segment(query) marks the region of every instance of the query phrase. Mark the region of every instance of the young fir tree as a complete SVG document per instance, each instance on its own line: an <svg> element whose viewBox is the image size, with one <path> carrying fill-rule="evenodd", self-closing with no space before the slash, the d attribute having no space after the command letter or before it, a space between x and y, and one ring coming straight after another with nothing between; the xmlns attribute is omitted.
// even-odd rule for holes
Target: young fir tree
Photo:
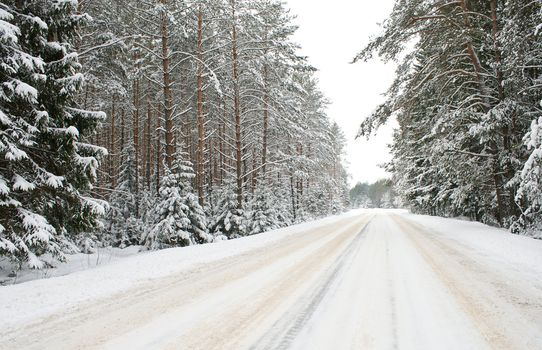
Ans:
<svg viewBox="0 0 542 350"><path fill-rule="evenodd" d="M291 202L289 198L287 187L280 183L273 186L273 193L275 197L275 201L273 205L276 209L277 217L276 215L278 227L284 227L288 226L292 224L292 219L291 212L292 214L291 206Z"/></svg>
<svg viewBox="0 0 542 350"><path fill-rule="evenodd" d="M104 213L104 204L85 195L95 178L99 158L107 152L85 141L104 117L103 113L90 112L77 108L74 98L83 81L77 56L71 43L78 26L88 18L84 15L77 14L77 1L8 1L0 4L0 253L19 263L27 262L31 268L41 268L45 263L38 257L48 252L61 260L64 248L71 243L79 232L99 227L97 216Z"/></svg>
<svg viewBox="0 0 542 350"><path fill-rule="evenodd" d="M230 176L226 180L222 187L217 190L215 209L213 215L214 220L211 226L211 231L215 237L223 235L229 239L241 237L246 235L247 231L245 213L243 209L238 209L237 194L234 179Z"/></svg>
<svg viewBox="0 0 542 350"><path fill-rule="evenodd" d="M266 184L261 184L257 188L250 204L250 211L248 215L247 231L249 235L252 235L276 229L281 227L280 222L281 219L279 211L280 207L277 204L277 198L272 192L270 187Z"/></svg>
<svg viewBox="0 0 542 350"><path fill-rule="evenodd" d="M136 171L134 162L135 152L132 142L129 142L127 147L122 151L122 156L123 162L119 171L118 184L110 198L110 203L111 207L109 217L109 224L110 240L113 245L120 247L124 247L137 244L142 233L143 225L143 221L136 216L136 204L135 191L137 179L135 173Z"/></svg>
<svg viewBox="0 0 542 350"><path fill-rule="evenodd" d="M151 225L142 238L142 242L151 249L160 249L185 246L210 242L210 237L206 232L206 220L203 208L199 205L198 198L193 192L191 182L195 175L191 163L183 159L184 155L179 152L173 164L171 170L165 165L165 175L162 180L155 208L151 218Z"/></svg>
<svg viewBox="0 0 542 350"><path fill-rule="evenodd" d="M177 167L181 181L180 182L182 189L181 193L183 197L184 203L187 209L185 213L190 221L191 225L189 229L193 236L193 241L198 244L208 243L212 241L212 237L207 233L208 225L205 212L203 208L200 204L198 195L196 194L192 185L195 175L192 162L186 159L188 155L178 152L177 160L178 164Z"/></svg>

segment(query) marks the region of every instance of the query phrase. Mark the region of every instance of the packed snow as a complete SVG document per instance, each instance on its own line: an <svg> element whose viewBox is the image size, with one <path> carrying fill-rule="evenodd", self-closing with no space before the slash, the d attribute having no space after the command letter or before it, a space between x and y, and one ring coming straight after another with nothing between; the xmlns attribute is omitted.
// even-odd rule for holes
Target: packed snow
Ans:
<svg viewBox="0 0 542 350"><path fill-rule="evenodd" d="M101 263L85 263L81 254L65 266L80 264L88 269L66 275L0 287L1 337L6 340L1 346L22 348L189 349L318 349L341 348L386 349L533 349L542 347L542 241L510 234L503 230L467 221L415 215L399 210L357 210L346 214L240 239L132 255L136 250L128 251L125 257L103 255Z"/></svg>
<svg viewBox="0 0 542 350"><path fill-rule="evenodd" d="M240 239L219 242L211 244L169 249L133 255L142 247L130 247L126 250L118 249L101 249L93 254L78 254L68 259L68 264L60 264L57 268L40 271L26 271L18 282L42 277L46 279L33 280L24 284L8 285L0 288L1 311L0 328L14 327L29 322L34 322L55 312L76 307L81 303L99 299L133 287L140 283L143 283L203 264L222 259L264 246L274 241L282 239L299 231L304 231L323 224L333 222L342 218L356 215L355 211L338 216L293 226L286 228ZM4 276L9 272L3 270Z"/></svg>

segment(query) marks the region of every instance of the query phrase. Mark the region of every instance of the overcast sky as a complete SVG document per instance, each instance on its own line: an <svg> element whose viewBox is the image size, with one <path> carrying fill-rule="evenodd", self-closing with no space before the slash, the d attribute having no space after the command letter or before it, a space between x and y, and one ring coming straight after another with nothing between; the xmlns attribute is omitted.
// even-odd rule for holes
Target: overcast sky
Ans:
<svg viewBox="0 0 542 350"><path fill-rule="evenodd" d="M345 0L324 1L304 0L285 0L287 4L297 18L294 22L300 27L294 38L302 47L301 53L308 56L311 64L319 69L318 76L321 89L332 103L327 114L340 125L345 133L348 141L346 161L347 159L352 184L361 181L373 182L389 175L377 165L390 160L387 146L391 141L392 125L387 126L380 131L378 135L367 141L363 139L354 139L361 121L368 116L383 99L382 95L392 82L394 74L394 64L384 64L378 60L365 63L348 64L368 41L370 36L379 33L378 22L382 22L391 11L394 0L363 1Z"/></svg>

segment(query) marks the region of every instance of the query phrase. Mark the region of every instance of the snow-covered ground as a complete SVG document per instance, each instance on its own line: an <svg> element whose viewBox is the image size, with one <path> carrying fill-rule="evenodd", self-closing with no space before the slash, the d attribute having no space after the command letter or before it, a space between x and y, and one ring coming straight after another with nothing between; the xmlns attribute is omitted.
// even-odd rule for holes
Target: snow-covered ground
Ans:
<svg viewBox="0 0 542 350"><path fill-rule="evenodd" d="M470 222L413 215L403 211L364 210L241 239L213 244L148 253L114 259L110 263L63 276L0 287L0 348L6 349L294 349L542 349L542 241L511 235L505 231Z"/></svg>
<svg viewBox="0 0 542 350"><path fill-rule="evenodd" d="M100 266L110 264L127 257L144 252L143 247L137 246L131 246L124 249L107 247L108 248L98 248L93 254L87 254L81 253L66 255L67 261L62 263L49 259L49 263L54 266L38 270L26 268L18 271L14 271L14 266L5 258L0 260L0 286L4 285L8 285L26 282L37 279L43 279L57 277L80 271L94 268Z"/></svg>
<svg viewBox="0 0 542 350"><path fill-rule="evenodd" d="M30 281L22 284L7 285L0 287L0 329L10 326L16 327L29 322L35 322L60 310L68 310L80 304L108 296L157 279L193 268L197 268L208 263L236 255L265 246L277 240L283 239L291 235L357 215L360 211L352 211L345 214L240 239L209 244L136 254L140 247L124 250L102 250L95 254L78 254L68 257L68 264L58 264L58 268L41 271L25 271L17 281ZM5 275L10 270L3 270Z"/></svg>

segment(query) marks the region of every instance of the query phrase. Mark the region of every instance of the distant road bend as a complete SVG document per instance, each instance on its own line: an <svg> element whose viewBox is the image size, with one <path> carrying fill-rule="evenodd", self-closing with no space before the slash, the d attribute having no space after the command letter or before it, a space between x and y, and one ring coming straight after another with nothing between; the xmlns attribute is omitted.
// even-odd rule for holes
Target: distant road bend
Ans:
<svg viewBox="0 0 542 350"><path fill-rule="evenodd" d="M508 272L512 267L459 240L452 239L414 221L411 215L396 211L368 211L356 216L348 216L288 235L265 246L149 282L143 286L79 307L73 312L55 314L36 324L25 326L7 334L0 333L0 348L5 349L258 349L495 349L542 349L542 286L537 281L511 280Z"/></svg>

